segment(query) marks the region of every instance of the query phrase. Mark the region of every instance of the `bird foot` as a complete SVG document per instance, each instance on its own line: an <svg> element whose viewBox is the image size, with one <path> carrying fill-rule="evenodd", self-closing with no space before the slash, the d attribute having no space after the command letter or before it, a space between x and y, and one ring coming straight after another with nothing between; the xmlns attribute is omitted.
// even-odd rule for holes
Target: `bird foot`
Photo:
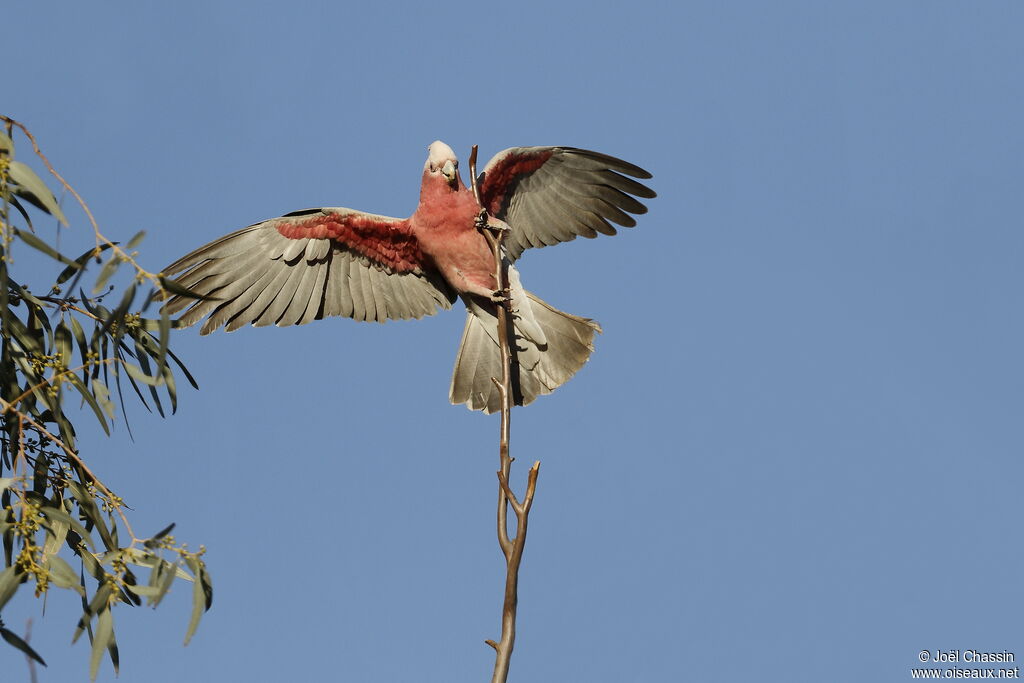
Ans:
<svg viewBox="0 0 1024 683"><path fill-rule="evenodd" d="M476 228L481 230L489 228L489 217L488 213L486 209L481 209L477 215L475 219L474 224Z"/></svg>
<svg viewBox="0 0 1024 683"><path fill-rule="evenodd" d="M475 227L480 230L489 230L496 235L510 230L510 227L502 221L496 218L492 219L486 209L482 209L475 218L474 223Z"/></svg>
<svg viewBox="0 0 1024 683"><path fill-rule="evenodd" d="M500 290L496 290L490 294L490 300L494 303L503 305L507 305L512 301L510 291L507 287L506 289Z"/></svg>

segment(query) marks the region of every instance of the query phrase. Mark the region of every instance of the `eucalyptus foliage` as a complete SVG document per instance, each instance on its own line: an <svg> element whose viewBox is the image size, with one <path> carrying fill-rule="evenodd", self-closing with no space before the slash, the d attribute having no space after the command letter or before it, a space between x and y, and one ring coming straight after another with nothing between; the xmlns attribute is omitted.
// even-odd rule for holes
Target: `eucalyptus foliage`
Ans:
<svg viewBox="0 0 1024 683"><path fill-rule="evenodd" d="M0 116L0 258L0 538L4 560L0 574L0 638L43 665L45 660L2 620L4 608L18 591L44 596L54 588L79 595L83 614L72 628L74 641L85 633L91 642L89 673L94 679L105 654L118 669L118 651L112 611L115 606L158 605L176 580L192 581L193 613L184 639L187 644L212 600L212 585L202 557L204 548L193 551L170 535L173 524L149 537L135 536L123 501L94 474L77 445L74 419L90 419L89 412L108 435L113 419L124 414L125 396L163 414L176 408L176 374L196 386L187 369L168 347L172 321L165 315L143 316L168 291L185 294L178 285L137 266L133 251L144 235L140 232L124 246L108 241L99 231L85 205L81 205L95 232L96 246L75 258L69 258L38 232L32 218L61 230L68 222L52 190L28 165L16 159L13 138L16 131L39 153L33 138L20 124ZM31 290L15 271L15 254L30 249L40 252L53 267L53 282L46 290ZM123 265L131 280L120 290L107 284ZM77 196L39 154L65 191ZM97 273L87 291L86 271L95 266Z"/></svg>

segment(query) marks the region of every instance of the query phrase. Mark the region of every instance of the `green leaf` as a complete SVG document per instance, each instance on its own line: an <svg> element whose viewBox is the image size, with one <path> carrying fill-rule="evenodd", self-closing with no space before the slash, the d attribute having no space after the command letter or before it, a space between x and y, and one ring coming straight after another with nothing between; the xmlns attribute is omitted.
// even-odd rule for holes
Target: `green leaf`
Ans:
<svg viewBox="0 0 1024 683"><path fill-rule="evenodd" d="M5 490L10 487L15 480L14 478L0 478L0 494Z"/></svg>
<svg viewBox="0 0 1024 683"><path fill-rule="evenodd" d="M9 176L13 182L21 187L14 189L16 193L38 206L58 219L65 227L68 223L52 192L30 167L20 161L10 161Z"/></svg>
<svg viewBox="0 0 1024 683"><path fill-rule="evenodd" d="M16 571L17 566L11 566L4 570L0 575L0 611L17 591L19 585L26 580L27 574Z"/></svg>
<svg viewBox="0 0 1024 683"><path fill-rule="evenodd" d="M53 259L65 264L72 266L76 265L75 262L61 254L51 246L31 232L27 232L14 228L14 232L15 236L23 241L28 245Z"/></svg>
<svg viewBox="0 0 1024 683"><path fill-rule="evenodd" d="M0 130L0 153L5 153L12 156L14 152L14 147L12 139L4 131Z"/></svg>
<svg viewBox="0 0 1024 683"><path fill-rule="evenodd" d="M10 205L15 207L24 220L31 231L34 231L33 223L29 214L15 196L11 196L9 201Z"/></svg>
<svg viewBox="0 0 1024 683"><path fill-rule="evenodd" d="M89 350L85 336L84 330L76 316L71 316L70 319L72 332L78 347L82 363L84 364ZM88 369L83 369L83 376L88 378Z"/></svg>
<svg viewBox="0 0 1024 683"><path fill-rule="evenodd" d="M103 653L106 651L113 637L113 623L112 614L109 606L105 606L99 613L98 617L96 630L93 637L92 651L90 661L90 676L91 680L95 680L98 673L99 666L101 662Z"/></svg>
<svg viewBox="0 0 1024 683"><path fill-rule="evenodd" d="M157 574L159 581L157 585L158 589L158 593L151 601L151 606L156 607L162 600L169 590L180 568L165 560L163 560L153 569Z"/></svg>
<svg viewBox="0 0 1024 683"><path fill-rule="evenodd" d="M62 320L58 325L54 332L55 342L56 349L59 355L60 362L64 368L70 368L72 359L72 333Z"/></svg>
<svg viewBox="0 0 1024 683"><path fill-rule="evenodd" d="M168 535L175 527L177 523L172 523L155 534L152 538L147 540L147 544L153 541L156 541Z"/></svg>
<svg viewBox="0 0 1024 683"><path fill-rule="evenodd" d="M159 592L159 588L151 586L133 585L127 585L126 588L133 593L146 598L155 598Z"/></svg>
<svg viewBox="0 0 1024 683"><path fill-rule="evenodd" d="M125 247L126 250L130 250L137 246L142 241L146 234L146 231L140 230L129 240Z"/></svg>
<svg viewBox="0 0 1024 683"><path fill-rule="evenodd" d="M70 528L70 525L59 520L49 519L47 538L43 548L44 555L49 556L56 555L63 546Z"/></svg>
<svg viewBox="0 0 1024 683"><path fill-rule="evenodd" d="M138 367L128 362L124 362L123 366L126 372L133 378L150 386L158 386L163 383L162 378L158 377L154 378L146 374Z"/></svg>
<svg viewBox="0 0 1024 683"><path fill-rule="evenodd" d="M74 644L81 635L90 625L93 616L104 610L108 610L109 600L113 591L109 583L103 582L99 587L92 600L87 604L83 601L84 607L71 643ZM94 634L89 634L94 637Z"/></svg>
<svg viewBox="0 0 1024 683"><path fill-rule="evenodd" d="M159 320L159 337L158 352L156 358L156 362L158 366L158 370L161 372L166 365L167 349L168 350L171 325L172 321L166 311L162 310Z"/></svg>
<svg viewBox="0 0 1024 683"><path fill-rule="evenodd" d="M67 380L78 392L93 411L104 432L109 436L110 430L104 413L100 405L97 400L77 375L69 374ZM94 380L93 384L95 389L98 382Z"/></svg>
<svg viewBox="0 0 1024 683"><path fill-rule="evenodd" d="M103 516L96 505L95 501L82 484L71 480L67 486L78 503L79 508L88 522L95 526L107 550L115 550L117 547L104 521Z"/></svg>
<svg viewBox="0 0 1024 683"><path fill-rule="evenodd" d="M189 624L184 641L184 645L188 645L197 628L203 613L212 606L212 587L203 562L196 557L186 557L185 561L192 570L195 576L193 587L193 607Z"/></svg>
<svg viewBox="0 0 1024 683"><path fill-rule="evenodd" d="M115 677L119 676L119 653L115 635L112 630L110 640L107 649L114 671Z"/></svg>
<svg viewBox="0 0 1024 683"><path fill-rule="evenodd" d="M98 247L95 247L87 251L73 261L73 263L63 270L54 283L57 285L61 285L83 270L90 259L97 256L114 245L108 243L104 243Z"/></svg>
<svg viewBox="0 0 1024 683"><path fill-rule="evenodd" d="M99 582L103 582L106 573L103 567L92 553L86 552L82 549L80 544L78 548L78 553L83 565L83 569L87 570L91 576Z"/></svg>
<svg viewBox="0 0 1024 683"><path fill-rule="evenodd" d="M134 299L136 291L136 285L133 281L125 290L121 300L117 307L105 320L98 334L102 336L112 327L115 322L119 323L119 328L118 339L123 332L123 325L124 319Z"/></svg>
<svg viewBox="0 0 1024 683"><path fill-rule="evenodd" d="M107 282L114 274L123 262L118 254L113 254L101 270L93 289L93 293L99 293L105 286Z"/></svg>
<svg viewBox="0 0 1024 683"><path fill-rule="evenodd" d="M7 642L44 666L48 666L38 653L33 649L20 637L6 628L0 627L0 636Z"/></svg>
<svg viewBox="0 0 1024 683"><path fill-rule="evenodd" d="M110 398L110 394L109 390L104 383L97 379L91 381L93 394L96 400L103 409L108 419L113 420L115 415L114 406Z"/></svg>
<svg viewBox="0 0 1024 683"><path fill-rule="evenodd" d="M152 553L136 548L126 548L122 550L124 561L139 566L157 569L163 565L174 568L176 577L192 581L192 576L187 573L184 569L165 560ZM156 585L151 573L151 577L150 585Z"/></svg>
<svg viewBox="0 0 1024 683"><path fill-rule="evenodd" d="M48 558L47 562L50 581L61 588L71 589L75 590L84 596L86 590L81 586L77 575L71 567L64 559L55 555Z"/></svg>
<svg viewBox="0 0 1024 683"><path fill-rule="evenodd" d="M77 533L83 540L89 548L94 549L96 547L88 531L75 519L62 509L59 509L51 505L40 506L40 512L48 520L54 520L67 525ZM51 521L50 528L54 529Z"/></svg>
<svg viewBox="0 0 1024 683"><path fill-rule="evenodd" d="M186 378L194 389L199 389L198 384L187 368L179 358L173 352L168 349L167 354L175 363L185 376Z"/></svg>
<svg viewBox="0 0 1024 683"><path fill-rule="evenodd" d="M43 346L40 337L32 333L17 316L11 316L8 321L10 334L21 346L24 351L45 355Z"/></svg>

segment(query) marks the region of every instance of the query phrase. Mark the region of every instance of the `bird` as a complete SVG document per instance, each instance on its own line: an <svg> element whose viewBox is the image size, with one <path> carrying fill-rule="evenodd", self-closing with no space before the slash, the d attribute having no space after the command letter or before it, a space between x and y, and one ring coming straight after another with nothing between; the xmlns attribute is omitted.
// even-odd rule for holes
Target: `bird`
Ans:
<svg viewBox="0 0 1024 683"><path fill-rule="evenodd" d="M200 298L169 292L163 307L168 315L178 315L178 327L188 327L206 318L199 332L204 335L223 327L229 332L247 325L298 325L333 316L381 322L391 319L417 319L451 308L460 297L468 311L449 391L450 403L490 413L501 409L501 395L492 379L501 377L497 314L504 301L512 311L511 380L515 405L526 405L561 386L589 360L599 323L560 311L523 288L515 263L525 250L600 235L616 235L616 226L633 227L647 208L638 198L653 199L657 194L639 181L653 177L648 171L612 156L573 147L549 146L511 147L496 154L476 177L480 201L461 179L458 159L450 146L439 140L430 144L422 175L418 207L409 218L402 219L338 207L304 209L259 222L208 243L172 263L161 272ZM508 291L498 291L494 253L480 228L482 216L490 229L505 230L501 255L508 272Z"/></svg>

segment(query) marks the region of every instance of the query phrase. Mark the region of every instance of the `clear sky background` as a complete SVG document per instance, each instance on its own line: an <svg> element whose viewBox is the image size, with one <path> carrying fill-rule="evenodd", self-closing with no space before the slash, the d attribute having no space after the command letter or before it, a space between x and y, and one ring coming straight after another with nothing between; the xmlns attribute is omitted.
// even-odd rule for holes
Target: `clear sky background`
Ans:
<svg viewBox="0 0 1024 683"><path fill-rule="evenodd" d="M295 209L328 204L403 217L414 211L427 144L441 138L464 157L476 142L483 158L514 145L569 144L617 155L651 170L658 197L633 231L526 253L520 265L525 286L565 311L596 318L605 328L590 363L560 391L512 414L518 487L529 461L543 461L521 580L520 630L511 673L514 681L907 681L921 649L1008 650L1022 658L1024 336L1024 132L1024 4L1015 0L887 2L267 3L11 3L3 9L5 66L1 111L26 123L114 239L147 230L142 262L154 270L228 231ZM95 469L134 507L140 534L177 522L177 538L207 546L216 599L190 647L181 648L191 597L182 583L157 611L116 609L124 681L483 681L490 677L504 574L494 532L497 420L446 403L464 313L458 309L423 321L375 325L334 318L299 328L259 328L201 338L193 328L173 340L202 387L182 390L180 411L166 421L133 408L134 442L121 425L109 441L89 426L82 443ZM68 645L79 609L71 595L52 594L44 617L27 590L4 615L14 628L35 617L34 642L50 664L40 682L86 680L88 644ZM28 680L21 655L1 648L3 681ZM74 211L68 251L89 243L89 225Z"/></svg>

